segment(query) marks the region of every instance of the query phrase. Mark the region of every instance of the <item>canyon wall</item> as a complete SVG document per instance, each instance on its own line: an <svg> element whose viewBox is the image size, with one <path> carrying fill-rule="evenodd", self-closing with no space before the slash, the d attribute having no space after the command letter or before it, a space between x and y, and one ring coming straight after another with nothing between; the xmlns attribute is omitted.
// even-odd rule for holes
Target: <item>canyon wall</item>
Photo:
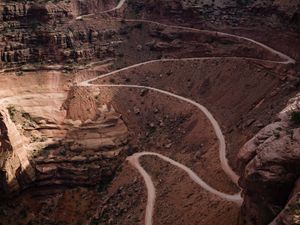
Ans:
<svg viewBox="0 0 300 225"><path fill-rule="evenodd" d="M31 64L27 69L45 64L49 65L54 64L68 64L70 67L77 63L89 62L90 60L102 59L107 56L113 56L116 43L110 43L116 33L111 30L104 29L96 23L92 26L87 27L79 22L74 23L75 17L79 12L76 11L82 11L81 6L72 7L73 2L68 3L62 2L55 4L51 2L40 4L33 2L28 2L24 3L18 2L9 2L0 4L0 29L1 33L0 40L0 68L6 68L22 66L26 64ZM87 8L96 10L103 7L102 6L87 6ZM115 4L111 3L108 7Z"/></svg>
<svg viewBox="0 0 300 225"><path fill-rule="evenodd" d="M152 0L146 1L137 0L128 2L128 5L131 10L130 15L140 14L143 17L145 9L148 12L147 17L154 19L158 17L167 18L179 22L193 23L208 26L219 26L226 25L234 27L253 27L257 26L260 27L265 26L271 28L290 29L297 32L300 32L300 5L299 1L295 0L286 1L282 0L272 1L274 0L202 0L186 0L164 1Z"/></svg>
<svg viewBox="0 0 300 225"><path fill-rule="evenodd" d="M289 224L298 224L299 222L299 195L300 157L300 101L300 94L291 99L288 105L283 111L279 113L277 121L265 127L249 141L244 146L239 153L238 160L240 166L240 170L243 171L240 181L240 185L243 189L244 202L242 210L240 225L254 225L252 224L262 225L269 224L279 213L279 216L273 221L272 225Z"/></svg>
<svg viewBox="0 0 300 225"><path fill-rule="evenodd" d="M15 192L29 188L33 185L44 187L51 185L81 186L89 186L110 180L130 149L127 142L127 128L120 115L107 105L100 106L93 94L84 89L71 89L62 110L66 110L67 117L65 121L54 122L46 118L40 119L33 118L29 126L21 130L10 123L10 117L6 111L0 114L0 194ZM93 13L113 8L117 2L108 0L103 1L95 0L87 1L73 0L69 1L26 2L8 1L0 3L0 69L18 68L29 71L39 67L59 64L72 67L118 56L117 49L124 39L130 39L128 34L147 26L141 23L136 25L134 29L128 25L124 29L106 26L99 21L90 20L86 22L76 16ZM239 153L239 168L241 172L240 185L243 189L244 202L239 223L241 225L264 225L299 224L299 218L295 215L299 213L300 139L299 117L297 113L300 109L300 96L296 96L280 114L275 122L265 127L256 135L246 143ZM228 1L224 0L186 1L168 1L148 0L150 1L128 1L128 10L125 14L136 17L177 20L177 22L205 21L214 25L228 25L234 27L246 25L250 27L260 25L300 32L300 5L298 0L285 1L281 0L246 0ZM143 46L132 42L128 49L137 56L144 54L143 50L147 44L152 53L170 50L179 52L181 40L171 34L153 29L150 40L144 45L146 35L141 37ZM23 144L30 139L43 143L36 153L29 155ZM211 42L218 43L216 38L206 37ZM233 42L224 41L224 45L233 45ZM125 61L132 63L129 56ZM236 56L243 51L238 49ZM157 38L165 41L155 42ZM205 50L204 44L199 49ZM203 56L201 51L198 56ZM218 50L214 49L214 55Z"/></svg>
<svg viewBox="0 0 300 225"><path fill-rule="evenodd" d="M108 10L115 7L118 2L119 1L109 0L92 0L88 1L76 0L72 0L71 3L73 14L77 16L84 15L88 14L95 13L102 11Z"/></svg>
<svg viewBox="0 0 300 225"><path fill-rule="evenodd" d="M39 187L44 188L56 186L69 186L73 187L82 186L94 186L100 183L105 185L107 180L112 179L116 170L124 159L128 150L127 139L127 128L121 119L119 114L111 107L99 104L91 93L83 88L75 89L68 96L65 103L58 104L59 109L52 105L48 110L43 107L43 100L39 100L40 106L34 106L35 117L19 108L11 105L8 109L0 109L0 133L1 137L0 154L0 173L1 179L0 188L1 198L11 197L23 190L29 189L32 187ZM66 118L54 117L52 119L44 116L50 114L54 115L58 111L65 111ZM83 104L91 106L89 108L79 106ZM39 99L43 94L34 96ZM52 99L55 98L53 93Z"/></svg>

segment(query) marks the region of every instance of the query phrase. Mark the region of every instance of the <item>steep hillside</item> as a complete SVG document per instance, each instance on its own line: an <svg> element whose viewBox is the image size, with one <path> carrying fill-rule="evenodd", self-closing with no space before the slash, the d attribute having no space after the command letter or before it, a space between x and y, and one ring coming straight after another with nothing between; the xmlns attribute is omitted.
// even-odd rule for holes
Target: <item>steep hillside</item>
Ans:
<svg viewBox="0 0 300 225"><path fill-rule="evenodd" d="M300 120L299 92L300 82L300 3L296 0L146 0L88 0L18 1L0 1L0 225L135 225L203 225L290 225L299 224Z"/></svg>

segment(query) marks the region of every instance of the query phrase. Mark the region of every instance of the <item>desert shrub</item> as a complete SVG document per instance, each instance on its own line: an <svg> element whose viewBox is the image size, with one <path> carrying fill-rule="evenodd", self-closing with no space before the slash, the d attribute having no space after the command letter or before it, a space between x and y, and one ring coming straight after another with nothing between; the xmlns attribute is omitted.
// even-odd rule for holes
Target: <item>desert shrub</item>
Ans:
<svg viewBox="0 0 300 225"><path fill-rule="evenodd" d="M293 111L291 114L291 115L290 119L292 123L296 124L300 124L300 111Z"/></svg>
<svg viewBox="0 0 300 225"><path fill-rule="evenodd" d="M95 219L92 219L89 225L98 225L99 223L99 221Z"/></svg>
<svg viewBox="0 0 300 225"><path fill-rule="evenodd" d="M27 218L27 213L25 209L22 209L20 212L20 218L23 219Z"/></svg>
<svg viewBox="0 0 300 225"><path fill-rule="evenodd" d="M237 0L237 3L240 5L248 5L249 4L251 0Z"/></svg>
<svg viewBox="0 0 300 225"><path fill-rule="evenodd" d="M14 120L14 118L17 112L16 108L13 106L11 105L7 108L11 119Z"/></svg>

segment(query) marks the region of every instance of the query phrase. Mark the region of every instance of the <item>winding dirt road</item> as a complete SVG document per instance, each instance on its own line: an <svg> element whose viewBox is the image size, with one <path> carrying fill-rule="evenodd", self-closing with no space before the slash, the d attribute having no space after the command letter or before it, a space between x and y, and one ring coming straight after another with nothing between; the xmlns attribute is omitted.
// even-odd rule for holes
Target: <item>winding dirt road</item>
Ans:
<svg viewBox="0 0 300 225"><path fill-rule="evenodd" d="M125 85L121 84L117 85L112 85L90 84L95 80L106 77L111 76L130 69L157 62L186 61L203 60L207 60L219 58L225 58L223 57L204 57L200 58L163 59L153 60L132 65L100 76L95 78L84 81L78 84L78 86L117 87L146 89L170 96L193 105L203 112L209 120L212 125L219 142L219 155L222 168L226 174L230 177L233 182L237 184L239 178L229 165L226 155L226 143L220 127L218 123L209 111L202 105L192 100L175 94L170 92L152 87L135 85ZM152 152L140 152L128 157L127 160L136 168L143 178L147 189L147 200L145 220L145 225L153 225L153 219L154 209L156 194L156 189L150 176L143 168L140 164L139 159L140 157L149 155L158 157L163 160L185 171L189 175L192 180L207 191L228 201L231 201L241 205L243 201L239 193L232 195L221 192L208 185L199 176L186 166L163 155ZM288 56L266 45L249 38L215 31L202 30L186 27L168 25L153 21L130 19L125 19L126 22L136 22L149 23L167 27L181 29L196 32L214 34L224 37L228 37L249 42L254 44L266 50L279 57L282 60L276 61L242 57L225 57L234 59L239 58L254 61L282 64L294 64L295 60ZM102 12L100 14L114 11L120 9L124 4L126 0L121 0L115 8ZM117 20L121 18L113 18Z"/></svg>
<svg viewBox="0 0 300 225"><path fill-rule="evenodd" d="M153 215L154 211L154 207L156 194L155 187L150 176L143 168L140 164L139 158L143 156L155 156L179 168L187 173L192 180L207 191L225 200L234 202L241 206L242 202L242 199L239 193L232 195L226 194L222 192L216 190L203 181L196 173L186 166L161 154L156 153L152 152L140 152L133 155L127 158L127 159L139 172L143 177L147 188L147 202L145 220L145 225L152 225Z"/></svg>
<svg viewBox="0 0 300 225"><path fill-rule="evenodd" d="M193 181L206 190L211 193L225 200L234 202L241 206L242 202L242 199L239 193L232 195L221 192L215 189L206 183L194 172L190 169L184 165L169 158L163 155L157 153L151 152L140 152L128 157L127 159L139 172L142 176L144 180L145 184L147 188L147 200L145 220L145 225L152 225L153 215L154 211L154 207L156 195L156 190L154 185L150 176L142 167L139 162L139 158L143 156L149 155L156 156L165 161L170 163L175 166L185 171L190 177ZM181 101L186 102L195 106L204 113L209 120L212 125L219 142L219 156L222 168L225 173L230 177L233 182L237 184L239 178L235 172L231 168L226 157L226 143L220 127L218 123L209 111L202 105L192 100L175 94L167 91L151 87L146 86L132 85L122 85L94 84L90 84L89 81L84 81L77 85L87 87L91 86L96 87L116 87L131 88L146 89L166 95L173 97ZM117 71L99 77L97 78L114 75Z"/></svg>
<svg viewBox="0 0 300 225"><path fill-rule="evenodd" d="M164 59L153 60L129 66L125 68L108 73L95 78L83 81L77 85L79 86L108 87L131 88L147 89L155 92L173 97L179 100L193 105L203 112L209 120L214 130L219 142L219 155L222 168L226 174L230 177L233 182L237 183L239 177L236 174L229 165L226 155L226 143L220 127L218 123L211 113L202 105L192 100L175 94L170 92L152 87L135 85L125 85L121 84L117 85L99 84L92 84L90 83L96 80L105 77L116 75L120 72L145 65L157 62L184 61L203 60L207 60L219 58L226 58L224 57L205 57L201 58ZM206 183L194 172L190 168L163 155L152 152L138 152L127 158L131 165L135 167L144 179L148 194L147 204L146 208L145 225L152 225L156 193L155 187L150 176L143 168L140 164L139 158L143 156L155 156L179 168L187 173L192 180L208 192L228 201L234 202L240 205L242 203L242 199L239 193L231 195L218 191ZM277 61L237 57L225 57L228 58L239 58L249 60L260 61L281 64L290 64L295 63L295 60L280 52L252 39L235 35L212 31L200 30L193 28L178 26L171 26L152 21L142 20L124 20L130 22L137 22L150 23L172 28L182 29L197 32L214 34L225 37L229 37L250 42L269 51L280 58L281 60ZM108 13L120 9L124 4L126 0L121 0L115 8L100 13ZM12 101L14 101L19 97L11 97L0 100L0 104L7 104ZM2 114L6 115L5 117L5 121L10 124L10 121L7 116L8 114L6 110L1 109ZM83 19L94 14L77 17L76 19Z"/></svg>
<svg viewBox="0 0 300 225"><path fill-rule="evenodd" d="M111 72L89 80L84 81L78 84L78 86L109 87L131 88L146 89L176 98L177 99L186 102L195 106L204 113L212 125L219 142L219 156L222 168L226 174L230 177L233 182L237 184L239 178L230 166L226 157L226 143L220 127L218 123L208 109L202 105L192 100L175 94L170 92L152 87L136 85L112 84L91 84L92 81L102 78L115 75L123 71L156 62L175 61L205 60L218 58L216 57L209 58L199 58L177 59L168 59L154 60L134 65L115 71ZM193 171L184 165L158 153L150 152L140 152L128 157L127 160L136 168L143 178L147 189L147 201L145 219L145 225L153 225L153 219L154 209L156 194L156 190L154 185L150 176L143 168L140 164L139 159L140 157L150 155L158 157L163 160L185 171L193 181L210 193L228 201L231 201L241 205L243 201L239 193L231 195L218 191L206 183ZM276 63L281 63L285 64L294 62L293 60L289 60L288 57L284 57L282 62L273 62Z"/></svg>

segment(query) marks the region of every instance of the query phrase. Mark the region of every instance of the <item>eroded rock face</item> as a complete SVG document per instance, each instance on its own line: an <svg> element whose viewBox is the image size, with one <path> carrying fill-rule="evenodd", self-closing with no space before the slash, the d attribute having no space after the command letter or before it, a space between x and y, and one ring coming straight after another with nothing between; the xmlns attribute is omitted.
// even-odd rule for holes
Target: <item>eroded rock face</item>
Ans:
<svg viewBox="0 0 300 225"><path fill-rule="evenodd" d="M4 109L0 109L1 119L5 125L4 130L7 139L5 140L7 149L3 151L8 153L6 153L3 159L1 169L3 176L5 179L2 184L4 192L9 193L15 192L19 191L23 184L35 180L35 173L27 153L27 149L28 139L18 130L17 125L13 122L8 109Z"/></svg>
<svg viewBox="0 0 300 225"><path fill-rule="evenodd" d="M71 6L73 2L67 1L59 1L55 4L49 1L42 4L29 1L25 3L12 1L11 2L0 4L0 29L1 33L0 38L0 68L8 68L31 64L30 67L25 67L24 70L32 70L33 66L39 66L39 64L59 64L68 63L71 67L73 62L80 63L92 60L102 59L106 56L110 56L114 55L114 44L110 43L113 33L107 34L114 31L104 29L100 26L87 27L79 22L74 23L77 9ZM101 7L102 1L96 1L87 6L87 11L96 10ZM108 4L108 8L115 3ZM107 40L106 44L102 42L106 42L103 40Z"/></svg>
<svg viewBox="0 0 300 225"><path fill-rule="evenodd" d="M43 149L40 153L35 155L33 161L36 167L36 178L35 185L43 186L54 185L83 186L89 186L96 185L100 182L104 182L112 178L116 169L126 156L126 152L128 148L127 143L127 129L120 117L121 116L112 109L102 112L100 116L96 117L93 121L89 119L82 123L78 121L66 120L64 125L67 129L64 137L57 141L53 141Z"/></svg>
<svg viewBox="0 0 300 225"><path fill-rule="evenodd" d="M108 9L114 8L118 1L108 0L92 0L88 1L72 0L72 5L74 13L74 14L79 15L85 15L91 13L95 13L101 11L110 10Z"/></svg>
<svg viewBox="0 0 300 225"><path fill-rule="evenodd" d="M21 190L32 186L65 185L72 186L89 185L95 185L113 176L115 170L126 155L127 148L127 129L120 117L113 109L102 111L102 116L94 119L94 121L88 119L84 124L78 121L67 120L61 125L56 124L51 121L42 120L33 124L34 127L25 127L24 130L19 130L22 139L25 138L31 142L27 144L26 152L21 152L22 146L15 138L3 140L3 142L7 142L6 147L1 153L1 167L0 172L2 184L0 186L1 193L15 193ZM25 164L26 160L30 162L30 169ZM2 197L8 197L11 195L2 195Z"/></svg>
<svg viewBox="0 0 300 225"><path fill-rule="evenodd" d="M242 209L242 218L239 224L248 225L257 224L261 225L268 224L278 215L285 206L288 201L293 195L291 195L293 189L298 190L295 183L300 175L300 130L299 121L292 116L293 112L298 115L300 107L299 100L300 94L290 101L289 105L279 115L279 121L271 124L263 128L257 135L244 145L239 154L239 158L240 168L243 172L240 180L240 184L243 189L244 197L244 203ZM282 219L280 224L294 224L283 220L285 216L284 210L279 219Z"/></svg>
<svg viewBox="0 0 300 225"><path fill-rule="evenodd" d="M72 87L68 94L68 97L64 105L64 106L67 111L67 118L75 121L78 120L85 121L89 119L94 120L97 115L97 108L95 99L93 95L84 87Z"/></svg>
<svg viewBox="0 0 300 225"><path fill-rule="evenodd" d="M0 189L0 198L13 196L22 190L34 187L69 186L75 187L82 186L93 186L103 183L112 178L116 170L127 155L129 147L127 142L128 130L120 116L112 107L105 104L90 90L84 87L74 87L66 94L65 89L69 83L52 74L50 80L44 78L42 82L31 80L33 86L37 85L37 89L29 86L24 87L29 93L32 88L36 94L29 94L30 98L23 98L21 93L22 101L18 100L18 93L24 91L15 82L11 92L5 92L12 97L7 97L9 104L1 104L0 113L0 174L1 178ZM58 81L51 84L52 79ZM44 92L48 93L46 99Z"/></svg>
<svg viewBox="0 0 300 225"><path fill-rule="evenodd" d="M299 31L299 18L300 10L299 1L295 0L246 0L171 0L163 1L151 0L146 2L141 0L128 2L129 8L130 6L135 13L143 12L145 8L149 13L149 18L154 18L158 16L171 18L170 17L176 18L179 22L188 21L199 19L203 19L202 20L212 24L219 25L225 22L232 26L236 26L240 25L245 26L256 24L260 26L266 25L271 27L282 26L286 26L293 27L293 29ZM263 16L264 20L260 20Z"/></svg>
<svg viewBox="0 0 300 225"><path fill-rule="evenodd" d="M9 142L8 133L7 127L6 126L3 120L3 118L1 115L0 120L0 163L0 168L2 168L0 174L0 181L1 179L0 186L0 194L4 194L7 190L8 188L6 182L4 182L6 179L6 174L3 170L3 168L5 168L6 159L12 155L12 147Z"/></svg>

